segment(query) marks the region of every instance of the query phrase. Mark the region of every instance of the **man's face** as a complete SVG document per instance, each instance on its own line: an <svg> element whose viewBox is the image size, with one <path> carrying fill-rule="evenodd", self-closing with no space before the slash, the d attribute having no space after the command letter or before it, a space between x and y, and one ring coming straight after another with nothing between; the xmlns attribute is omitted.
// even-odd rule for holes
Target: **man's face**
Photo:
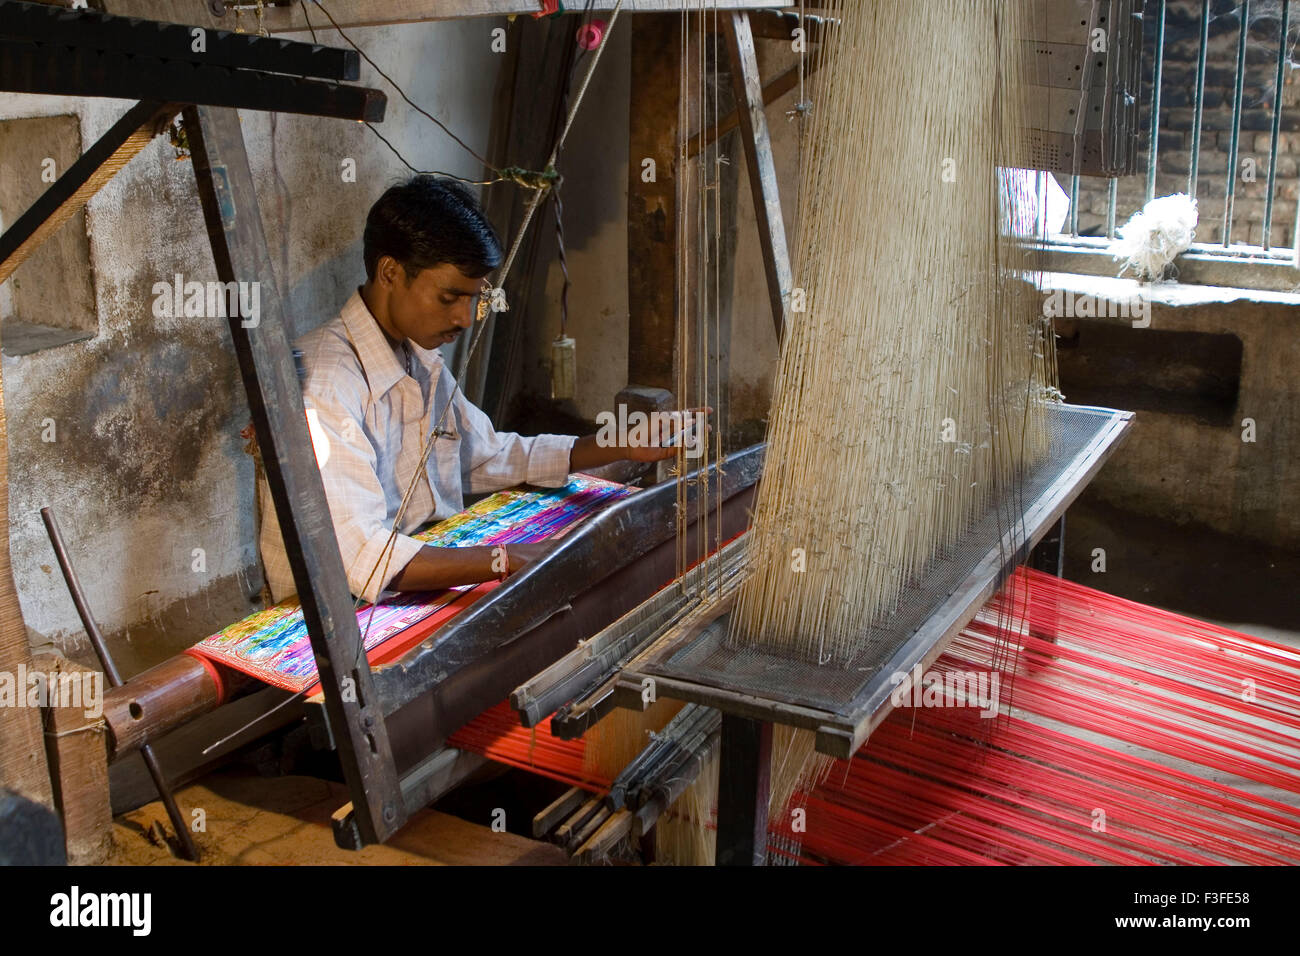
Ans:
<svg viewBox="0 0 1300 956"><path fill-rule="evenodd" d="M390 288L389 318L398 331L425 349L434 349L453 341L474 322L481 292L486 284L484 279L465 276L452 264L445 263L421 271L412 279L399 267Z"/></svg>

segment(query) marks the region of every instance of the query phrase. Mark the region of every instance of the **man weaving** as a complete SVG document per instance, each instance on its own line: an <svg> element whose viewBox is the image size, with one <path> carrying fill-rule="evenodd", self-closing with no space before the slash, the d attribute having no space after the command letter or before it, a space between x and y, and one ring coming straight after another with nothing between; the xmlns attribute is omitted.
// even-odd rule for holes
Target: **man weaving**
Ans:
<svg viewBox="0 0 1300 956"><path fill-rule="evenodd" d="M489 547L448 548L425 545L409 536L429 522L449 517L464 508L464 495L487 493L523 483L547 487L563 487L570 473L628 459L650 463L674 455L673 447L601 447L593 436L521 435L496 431L487 415L462 395L437 348L453 341L485 313L490 288L484 277L502 261L501 243L471 195L456 183L428 175L388 188L368 213L363 242L366 281L347 301L338 316L297 341L306 367L304 398L331 515L352 594L374 603L384 590L425 591L505 577L539 554L543 544L511 544L503 551ZM273 601L284 600L296 590L269 494L262 493L261 550ZM417 481L425 439L436 429L432 447ZM411 493L395 536L391 533L408 487Z"/></svg>

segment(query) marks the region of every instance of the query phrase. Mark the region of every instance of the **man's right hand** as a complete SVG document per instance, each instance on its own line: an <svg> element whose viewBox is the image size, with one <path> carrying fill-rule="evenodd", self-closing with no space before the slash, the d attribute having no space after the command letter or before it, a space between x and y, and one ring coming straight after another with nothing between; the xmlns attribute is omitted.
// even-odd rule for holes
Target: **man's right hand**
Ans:
<svg viewBox="0 0 1300 956"><path fill-rule="evenodd" d="M401 592L431 591L495 580L501 578L501 566L498 548L503 546L509 561L509 574L517 573L527 564L540 558L550 546L544 542L452 548L427 545L389 582L388 589Z"/></svg>
<svg viewBox="0 0 1300 956"><path fill-rule="evenodd" d="M504 545L509 559L509 574L518 573L524 566L541 558L550 548L550 542L532 542L528 543L515 543Z"/></svg>

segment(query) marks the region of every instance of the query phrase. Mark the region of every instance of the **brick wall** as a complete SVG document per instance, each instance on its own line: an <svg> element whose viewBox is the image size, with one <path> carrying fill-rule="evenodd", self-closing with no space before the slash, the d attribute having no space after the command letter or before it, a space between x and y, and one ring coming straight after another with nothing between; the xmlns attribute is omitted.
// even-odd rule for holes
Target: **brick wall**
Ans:
<svg viewBox="0 0 1300 956"><path fill-rule="evenodd" d="M1278 0L1258 0L1251 4L1231 238L1233 243L1262 244L1269 171L1269 149L1280 21ZM1227 0L1212 0L1197 188L1199 215L1197 242L1222 242L1226 176L1232 131L1232 110L1239 27L1239 4ZM1167 0L1156 196L1187 191L1194 120L1196 66L1200 28L1200 0ZM1289 63L1285 66L1271 236L1272 245L1290 247L1294 240L1297 200L1300 195L1300 81ZM1116 226L1122 225L1145 201L1152 77L1155 51L1155 0L1148 0L1143 59L1142 130L1139 174L1118 180ZM1079 192L1079 232L1085 235L1105 235L1108 180L1082 177ZM1293 50L1300 28L1300 4L1292 13L1288 50ZM1069 176L1059 176L1063 188L1069 189ZM1245 160L1254 160L1253 180Z"/></svg>

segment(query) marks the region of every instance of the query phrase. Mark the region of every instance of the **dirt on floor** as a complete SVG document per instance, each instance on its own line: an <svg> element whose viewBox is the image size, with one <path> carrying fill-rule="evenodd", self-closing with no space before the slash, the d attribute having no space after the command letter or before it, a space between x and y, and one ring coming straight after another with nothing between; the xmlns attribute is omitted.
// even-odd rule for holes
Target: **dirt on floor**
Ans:
<svg viewBox="0 0 1300 956"><path fill-rule="evenodd" d="M330 826L331 815L349 799L344 785L302 776L267 778L241 769L216 772L176 794L182 815L191 822L192 835L201 852L203 865L566 865L569 859L559 848L507 832L500 832L430 809L417 814L389 843L352 851L335 847ZM172 828L161 802L153 802L114 820L113 851L106 863L122 865L189 865L153 834L154 823L159 821L171 840Z"/></svg>

